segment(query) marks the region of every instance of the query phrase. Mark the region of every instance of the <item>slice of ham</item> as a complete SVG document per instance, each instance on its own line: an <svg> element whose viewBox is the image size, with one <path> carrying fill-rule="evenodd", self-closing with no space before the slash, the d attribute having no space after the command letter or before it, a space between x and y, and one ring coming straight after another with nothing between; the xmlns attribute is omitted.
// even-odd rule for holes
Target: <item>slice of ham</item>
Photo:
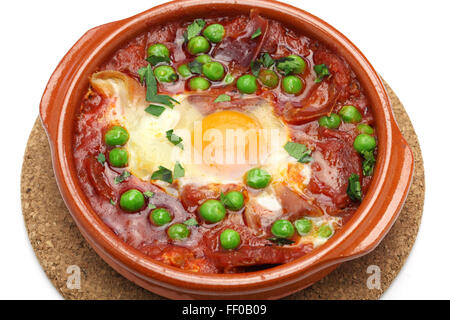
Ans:
<svg viewBox="0 0 450 320"><path fill-rule="evenodd" d="M348 98L350 94L349 88L352 80L350 69L344 61L336 55L325 50L319 50L314 53L314 61L315 65L326 64L330 72L331 76L316 84L310 89L305 97L298 101L294 99L287 100L286 102L280 101L282 113L282 115L289 124L300 125L315 120L322 116L327 115L333 112L339 101L342 101Z"/></svg>
<svg viewBox="0 0 450 320"><path fill-rule="evenodd" d="M232 34L228 34L213 50L212 55L215 59L226 62L233 62L237 65L246 68L250 66L251 61L256 59L260 52L262 45L264 42L267 35L268 21L260 16L256 10L252 10L250 14L250 20L240 32L233 32ZM261 30L261 35L251 40L252 35L259 29Z"/></svg>
<svg viewBox="0 0 450 320"><path fill-rule="evenodd" d="M295 220L300 218L304 216L322 216L323 214L322 210L317 206L312 203L312 201L307 199L305 195L301 195L293 190L289 187L283 183L279 183L274 186L277 195L280 201L285 213L283 216L284 219Z"/></svg>
<svg viewBox="0 0 450 320"><path fill-rule="evenodd" d="M362 178L361 165L361 158L354 149L352 143L353 139L351 134L345 132L321 128L319 129L320 141L309 142L316 150L312 155L314 160L311 166L312 170L312 175L311 180L306 190L310 193L313 198L319 199L329 214L334 214L339 212L339 210L347 206L350 202L347 192L348 180L351 174L357 174Z"/></svg>

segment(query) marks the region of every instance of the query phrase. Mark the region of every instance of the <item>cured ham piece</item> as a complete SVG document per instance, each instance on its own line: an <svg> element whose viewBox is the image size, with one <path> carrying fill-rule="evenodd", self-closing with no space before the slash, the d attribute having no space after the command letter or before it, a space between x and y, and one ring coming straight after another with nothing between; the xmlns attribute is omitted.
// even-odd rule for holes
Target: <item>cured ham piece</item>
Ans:
<svg viewBox="0 0 450 320"><path fill-rule="evenodd" d="M285 120L290 124L299 125L315 120L322 116L327 115L334 111L338 102L347 99L350 93L349 88L352 80L350 70L343 60L336 55L327 51L323 50L314 53L314 62L316 65L325 64L328 68L331 74L329 78L322 81L309 90L306 96L299 101L295 101L295 99L291 99L286 102L281 101L282 107L282 114Z"/></svg>
<svg viewBox="0 0 450 320"><path fill-rule="evenodd" d="M214 48L212 55L215 59L226 62L234 62L235 64L245 68L249 67L252 60L255 60L259 53L267 35L268 21L260 16L257 11L252 10L250 16L250 20L240 32L235 32L226 36L219 45ZM259 30L261 34L253 39L252 36Z"/></svg>

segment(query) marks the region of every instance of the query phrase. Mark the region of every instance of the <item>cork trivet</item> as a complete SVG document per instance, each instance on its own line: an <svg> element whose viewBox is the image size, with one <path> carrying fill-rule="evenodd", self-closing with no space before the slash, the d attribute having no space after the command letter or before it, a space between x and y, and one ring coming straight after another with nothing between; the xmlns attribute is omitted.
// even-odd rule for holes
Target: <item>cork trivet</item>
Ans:
<svg viewBox="0 0 450 320"><path fill-rule="evenodd" d="M23 214L30 241L38 259L48 277L65 299L165 299L137 286L123 277L106 264L90 247L81 235L64 204L55 181L51 163L49 146L46 135L38 118L30 135L25 153L21 179L21 195ZM400 271L414 243L419 227L423 208L425 187L423 162L417 137L405 110L394 92L387 86L397 120L403 134L413 150L415 161L415 171L411 189L404 207L398 219L391 230L379 246L371 253L361 258L343 264L326 277L311 287L287 297L286 299L378 299L389 286ZM74 279L78 269L81 273L79 289ZM376 282L378 270L380 281Z"/></svg>

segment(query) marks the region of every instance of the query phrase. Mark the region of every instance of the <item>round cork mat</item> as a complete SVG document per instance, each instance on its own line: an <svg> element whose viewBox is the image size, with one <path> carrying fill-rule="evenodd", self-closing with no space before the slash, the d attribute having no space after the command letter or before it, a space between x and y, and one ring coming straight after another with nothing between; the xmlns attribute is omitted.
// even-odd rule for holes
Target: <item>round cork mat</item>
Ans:
<svg viewBox="0 0 450 320"><path fill-rule="evenodd" d="M23 213L28 235L37 257L49 279L65 299L163 299L164 298L141 288L123 277L106 264L93 250L83 238L72 219L60 195L53 173L49 146L45 132L38 118L29 137L24 159L21 178L21 197ZM421 220L425 191L423 162L418 140L408 116L400 101L390 87L386 84L401 131L412 148L415 159L415 171L409 195L398 219L386 237L376 249L364 257L342 264L334 271L312 286L285 298L287 299L378 299L389 286L398 274L414 244Z"/></svg>

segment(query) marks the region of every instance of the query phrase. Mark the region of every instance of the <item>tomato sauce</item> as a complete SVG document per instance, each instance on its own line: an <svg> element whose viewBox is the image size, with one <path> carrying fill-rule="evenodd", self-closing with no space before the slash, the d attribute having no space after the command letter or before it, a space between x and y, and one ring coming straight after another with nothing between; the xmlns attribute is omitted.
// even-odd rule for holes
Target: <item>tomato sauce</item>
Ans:
<svg viewBox="0 0 450 320"><path fill-rule="evenodd" d="M293 54L303 57L308 64L304 73L300 75L304 88L302 92L295 96L283 94L281 86L271 90L260 86L256 94L246 98L253 103L259 99L267 99L273 102L276 114L284 120L294 141L305 145L312 150L311 179L305 191L307 199L286 190L280 190L279 194L284 210L283 218L292 219L323 214L340 217L346 222L358 208L358 203L351 200L347 193L348 180L351 174L359 174L363 195L367 190L372 177L362 177L362 158L354 149L353 142L357 135L356 124L344 123L337 129L320 128L317 120L322 116L338 112L344 105L353 105L361 112L362 123L373 125L374 121L368 100L355 75L345 60L323 44L285 27L282 23L260 17L255 11L249 16L240 16L206 19L206 24L219 23L225 27L225 37L219 44L213 44L210 53L214 60L220 61L235 78L249 72L249 65L262 53L269 53L274 60ZM82 188L90 200L92 207L121 240L145 253L150 257L181 269L209 273L231 273L242 272L289 262L313 250L313 246L306 244L293 247L277 245L267 240L271 230L261 217L252 221L244 212L245 208L238 212L229 213L223 222L215 224L202 223L198 226L190 227L190 236L185 242L173 241L167 237L166 228L152 225L148 218L151 209L146 207L138 213L128 214L117 204L122 193L131 188L153 192L152 202L155 206L168 209L174 217L172 223L182 223L191 218L198 219L197 208L206 199L219 199L221 192L242 189L235 185L186 186L178 198L171 196L155 185L132 176L117 185L113 179L124 171L98 161L97 157L100 153L107 154L108 150L103 138L107 128L100 120L108 104L109 99L90 89L82 103L77 119L73 137L74 159ZM147 48L154 43L164 43L170 50L174 68L195 58L189 54L183 41L183 33L192 21L172 22L162 26L154 26L116 51L98 70L114 70L122 72L138 80L138 69L147 66ZM217 109L239 108L245 105L234 84L213 83L205 95L193 93L189 98L195 101L205 115ZM239 232L241 237L241 244L238 249L230 251L222 249L218 240L220 232L230 227ZM175 83L158 83L158 92L171 94L184 93L189 91L186 81L180 77ZM332 75L317 83L313 65L326 64ZM212 103L216 96L222 93L228 93L232 98L230 102ZM255 40L251 40L251 36L259 28L262 34ZM261 228L260 234L254 232L254 228Z"/></svg>

